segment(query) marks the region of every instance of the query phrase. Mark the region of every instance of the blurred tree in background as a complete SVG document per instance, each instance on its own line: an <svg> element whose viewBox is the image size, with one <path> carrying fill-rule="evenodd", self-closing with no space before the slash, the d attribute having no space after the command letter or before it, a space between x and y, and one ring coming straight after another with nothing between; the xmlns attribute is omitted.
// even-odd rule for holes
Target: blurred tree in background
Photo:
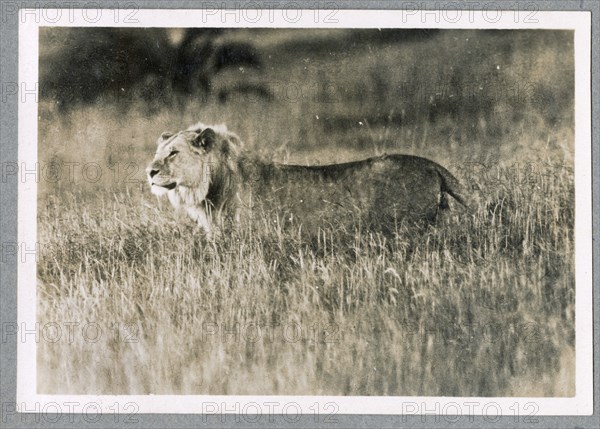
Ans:
<svg viewBox="0 0 600 429"><path fill-rule="evenodd" d="M176 41L168 30L160 28L127 29L121 28L88 28L83 31L76 28L52 28L45 31L41 43L40 80L42 97L55 100L59 107L66 110L80 103L90 103L100 101L127 100L133 101L140 98L149 103L153 101L168 102L174 93L185 97L211 95L213 78L228 68L235 67L261 68L262 62L256 49L249 43L225 41L222 37L228 30L205 28L184 29Z"/></svg>

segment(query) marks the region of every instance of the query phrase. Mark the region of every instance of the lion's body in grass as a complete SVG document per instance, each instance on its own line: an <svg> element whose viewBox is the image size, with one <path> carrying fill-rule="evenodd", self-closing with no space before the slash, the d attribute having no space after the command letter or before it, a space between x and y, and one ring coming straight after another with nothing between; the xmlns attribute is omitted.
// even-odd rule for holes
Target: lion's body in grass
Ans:
<svg viewBox="0 0 600 429"><path fill-rule="evenodd" d="M458 180L442 166L425 158L406 155L385 155L348 163L312 166L278 164L254 157L243 151L241 140L223 126L209 126L197 124L177 133L163 133L158 140L157 152L147 171L153 193L160 195L166 194L174 207L183 210L210 236L213 225L228 215L239 223L245 213L261 210L271 213L272 221L281 225L297 225L301 228L330 225L340 225L391 231L404 222L434 222L440 210L449 207L447 194L466 206L466 197Z"/></svg>

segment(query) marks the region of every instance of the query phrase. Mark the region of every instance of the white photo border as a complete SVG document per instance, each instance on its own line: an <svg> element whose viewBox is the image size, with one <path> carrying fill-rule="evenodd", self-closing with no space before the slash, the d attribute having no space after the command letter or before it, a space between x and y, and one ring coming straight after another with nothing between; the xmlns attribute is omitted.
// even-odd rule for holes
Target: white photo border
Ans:
<svg viewBox="0 0 600 429"><path fill-rule="evenodd" d="M85 9L46 9L48 16L55 17L52 24L23 9L19 21L19 82L30 83L38 82L39 41L38 36L40 26L155 27L205 27L370 28L528 29L574 30L575 66L575 196L576 316L576 396L567 398L527 397L489 398L485 397L295 396L220 396L198 395L41 395L36 392L37 378L36 341L19 342L17 349L17 402L32 410L35 404L99 403L103 413L114 414L113 404L138 403L140 414L162 413L193 414L215 412L211 404L219 404L218 413L238 413L245 408L251 414L255 408L248 404L298 404L303 415L311 414L315 403L325 404L331 402L338 404L337 414L404 414L412 412L414 404L419 404L418 412L458 404L465 410L472 404L473 415L481 415L487 407L498 407L502 416L513 416L515 404L521 409L530 403L538 404L536 415L554 416L565 415L592 415L594 408L593 396L592 231L591 86L591 12L554 12L538 11L535 16L536 22L525 22L512 12L500 13L500 18L491 22L485 22L481 11L464 12L456 22L441 21L435 22L431 10L415 13L399 10L336 10L335 22L316 21L314 10L299 9L300 19L292 22L276 11L272 15L264 11L256 22L251 23L211 10L167 9L139 9L135 15L136 23L125 23L116 19L114 14L104 14L94 23L85 19ZM37 97L28 97L26 92L20 100L18 118L18 165L37 165L38 121ZM18 181L18 243L37 243L37 184L33 181ZM18 326L36 326L36 264L33 257L18 265Z"/></svg>

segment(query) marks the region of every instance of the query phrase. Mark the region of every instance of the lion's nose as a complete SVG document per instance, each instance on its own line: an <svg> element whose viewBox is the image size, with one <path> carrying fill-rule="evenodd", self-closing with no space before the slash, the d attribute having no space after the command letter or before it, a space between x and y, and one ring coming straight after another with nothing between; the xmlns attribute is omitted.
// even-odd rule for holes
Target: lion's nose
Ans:
<svg viewBox="0 0 600 429"><path fill-rule="evenodd" d="M159 173L159 170L152 169L149 171L149 175L151 179L152 178L158 173Z"/></svg>

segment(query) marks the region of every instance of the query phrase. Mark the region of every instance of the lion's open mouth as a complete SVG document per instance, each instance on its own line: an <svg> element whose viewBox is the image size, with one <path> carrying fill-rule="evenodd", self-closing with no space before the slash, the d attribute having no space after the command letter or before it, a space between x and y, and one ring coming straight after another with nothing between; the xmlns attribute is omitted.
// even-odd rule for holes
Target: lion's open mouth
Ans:
<svg viewBox="0 0 600 429"><path fill-rule="evenodd" d="M160 184L153 183L154 186L158 186L170 190L174 189L177 185L177 183L175 182L172 183L164 185L160 185Z"/></svg>

